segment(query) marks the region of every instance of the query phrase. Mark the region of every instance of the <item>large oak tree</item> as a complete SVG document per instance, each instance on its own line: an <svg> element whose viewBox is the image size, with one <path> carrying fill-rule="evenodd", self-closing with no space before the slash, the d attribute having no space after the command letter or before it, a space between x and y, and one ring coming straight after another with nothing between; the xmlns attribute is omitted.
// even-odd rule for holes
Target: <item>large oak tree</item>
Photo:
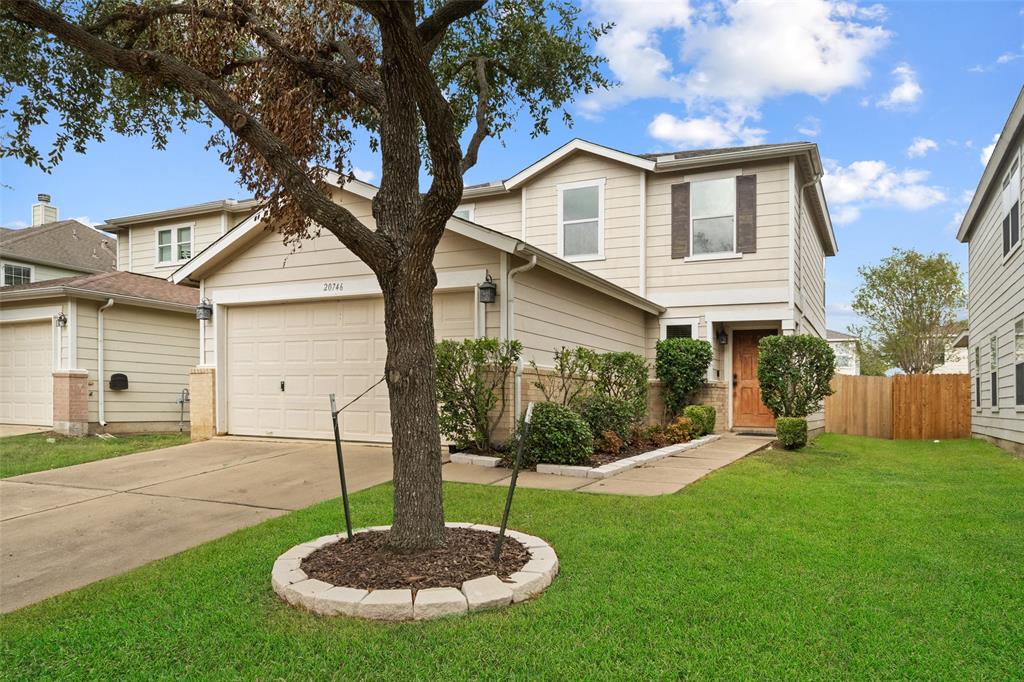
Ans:
<svg viewBox="0 0 1024 682"><path fill-rule="evenodd" d="M211 145L254 195L266 199L271 223L289 244L328 230L374 271L384 295L387 349L386 374L392 417L395 496L392 544L399 550L414 551L438 545L444 537L435 378L432 294L436 281L432 260L446 223L461 200L464 173L476 163L482 142L509 130L519 113L525 113L534 134L546 133L551 115L569 116L564 107L577 93L608 86L590 46L608 28L582 21L579 9L565 0L425 0L414 2L354 0L83 0L79 2L0 0L0 86L6 130L0 152L49 170L70 147L79 153L109 132L150 136L161 149L173 131L199 121L213 126ZM382 164L381 186L372 206L377 229L370 229L330 198L323 182L324 168L348 169L351 149L361 139L379 151ZM45 147L37 143L37 131L56 116L59 130ZM422 192L419 178L425 166L430 185Z"/></svg>

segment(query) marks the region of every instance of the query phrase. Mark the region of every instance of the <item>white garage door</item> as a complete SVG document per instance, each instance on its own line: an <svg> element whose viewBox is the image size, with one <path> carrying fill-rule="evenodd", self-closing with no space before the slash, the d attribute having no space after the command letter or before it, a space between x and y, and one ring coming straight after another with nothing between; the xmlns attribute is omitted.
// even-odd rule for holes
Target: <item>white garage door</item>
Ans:
<svg viewBox="0 0 1024 682"><path fill-rule="evenodd" d="M52 425L52 324L48 321L13 323L0 324L0 423L38 425L47 426Z"/></svg>
<svg viewBox="0 0 1024 682"><path fill-rule="evenodd" d="M313 438L333 438L328 395L335 392L340 407L363 392L383 375L386 356L383 301L382 297L318 302L235 307L228 311L227 364L227 429L232 434ZM387 387L383 382L349 408L339 417L344 440L389 442L391 438ZM472 292L435 294L435 327L438 338L465 338L475 336L474 298Z"/></svg>

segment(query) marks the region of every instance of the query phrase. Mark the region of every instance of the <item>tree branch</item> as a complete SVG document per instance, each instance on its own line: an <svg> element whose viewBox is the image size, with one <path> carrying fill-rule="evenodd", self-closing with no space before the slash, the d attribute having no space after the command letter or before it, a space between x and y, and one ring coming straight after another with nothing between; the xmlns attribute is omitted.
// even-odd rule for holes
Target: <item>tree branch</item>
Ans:
<svg viewBox="0 0 1024 682"><path fill-rule="evenodd" d="M417 29L421 40L424 45L428 55L433 54L449 26L453 23L479 10L485 5L487 0L449 0L420 23Z"/></svg>
<svg viewBox="0 0 1024 682"><path fill-rule="evenodd" d="M252 116L213 79L200 71L164 53L145 50L120 48L68 21L61 15L30 0L0 0L0 9L15 19L50 34L60 42L77 49L106 67L179 87L202 102L237 136L253 148L275 172L288 192L307 217L328 229L361 259L373 268L381 267L391 255L388 243L360 222L353 214L324 195L284 143Z"/></svg>
<svg viewBox="0 0 1024 682"><path fill-rule="evenodd" d="M486 69L487 59L477 56L474 60L474 68L478 86L478 96L475 116L476 128L466 148L461 165L461 171L464 174L477 163L479 149L482 143L489 135L489 127L487 121L490 106L491 88L487 78Z"/></svg>

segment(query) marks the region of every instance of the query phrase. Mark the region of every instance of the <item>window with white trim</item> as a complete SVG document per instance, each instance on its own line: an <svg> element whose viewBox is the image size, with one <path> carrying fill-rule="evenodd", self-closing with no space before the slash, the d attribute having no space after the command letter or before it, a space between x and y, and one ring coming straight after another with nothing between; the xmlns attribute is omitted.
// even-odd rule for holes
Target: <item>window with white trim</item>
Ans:
<svg viewBox="0 0 1024 682"><path fill-rule="evenodd" d="M456 217L471 221L474 221L475 208L475 204L467 204L457 207L453 215Z"/></svg>
<svg viewBox="0 0 1024 682"><path fill-rule="evenodd" d="M559 202L561 256L568 260L577 260L598 259L603 257L603 181L595 181L559 187Z"/></svg>
<svg viewBox="0 0 1024 682"><path fill-rule="evenodd" d="M1002 223L1002 233L1003 255L1006 256L1021 243L1020 206L1019 196L1020 182L1018 160L1014 159L1009 171L1004 177L1002 184L1002 193L1001 198L1004 215Z"/></svg>
<svg viewBox="0 0 1024 682"><path fill-rule="evenodd" d="M836 365L837 368L846 369L853 369L854 365L855 351L854 344L850 343L840 343L833 346Z"/></svg>
<svg viewBox="0 0 1024 682"><path fill-rule="evenodd" d="M185 227L171 228L158 230L156 234L157 248L157 263L162 264L175 264L190 260L192 253L192 229L189 225Z"/></svg>
<svg viewBox="0 0 1024 682"><path fill-rule="evenodd" d="M1015 361L1015 404L1018 406L1024 406L1024 319L1016 320L1014 335Z"/></svg>
<svg viewBox="0 0 1024 682"><path fill-rule="evenodd" d="M994 408L998 408L998 388L997 384L998 378L998 337L994 333L990 338L990 362L991 366L990 377L990 383L991 405Z"/></svg>
<svg viewBox="0 0 1024 682"><path fill-rule="evenodd" d="M980 408L982 403L981 392L981 345L976 345L974 349L975 360L974 364L975 380L975 406Z"/></svg>
<svg viewBox="0 0 1024 682"><path fill-rule="evenodd" d="M711 180L696 181L691 184L690 210L691 226L691 256L719 254L736 252L736 182L735 177Z"/></svg>
<svg viewBox="0 0 1024 682"><path fill-rule="evenodd" d="M30 266L10 264L3 264L3 286L13 286L31 283L32 270Z"/></svg>

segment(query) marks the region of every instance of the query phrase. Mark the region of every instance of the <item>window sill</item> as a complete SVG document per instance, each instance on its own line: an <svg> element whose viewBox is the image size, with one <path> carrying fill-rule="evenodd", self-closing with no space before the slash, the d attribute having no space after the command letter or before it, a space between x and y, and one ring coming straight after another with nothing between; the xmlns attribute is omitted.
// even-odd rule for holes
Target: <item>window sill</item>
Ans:
<svg viewBox="0 0 1024 682"><path fill-rule="evenodd" d="M684 262L697 262L710 261L733 260L742 259L743 255L742 253L725 253L721 254L710 254L694 256L688 256L683 259Z"/></svg>
<svg viewBox="0 0 1024 682"><path fill-rule="evenodd" d="M562 259L570 263L587 262L601 261L605 260L605 256L602 254L598 254L594 255L566 256L562 256Z"/></svg>
<svg viewBox="0 0 1024 682"><path fill-rule="evenodd" d="M1008 261L1012 259L1020 249L1023 242L1024 244L1024 233L1018 239L1018 240L1009 250L1003 257L1003 264L1005 265Z"/></svg>
<svg viewBox="0 0 1024 682"><path fill-rule="evenodd" d="M179 268L183 265L187 263L191 259L188 259L173 263L160 263L153 266L156 269L162 269Z"/></svg>

